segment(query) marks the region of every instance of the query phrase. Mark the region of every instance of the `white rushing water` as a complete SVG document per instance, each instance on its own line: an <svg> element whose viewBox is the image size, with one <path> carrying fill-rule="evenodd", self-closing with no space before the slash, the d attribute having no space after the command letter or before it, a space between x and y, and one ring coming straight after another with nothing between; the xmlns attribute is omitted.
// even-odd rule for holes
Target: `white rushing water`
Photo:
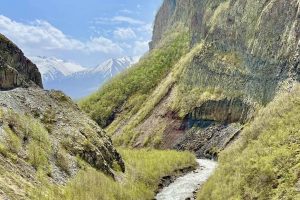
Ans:
<svg viewBox="0 0 300 200"><path fill-rule="evenodd" d="M183 176L177 179L167 187L163 188L161 192L157 194L156 199L157 200L184 200L188 198L193 199L193 192L199 189L204 182L211 176L217 164L215 161L203 159L199 159L196 161L200 164L199 165L198 169Z"/></svg>

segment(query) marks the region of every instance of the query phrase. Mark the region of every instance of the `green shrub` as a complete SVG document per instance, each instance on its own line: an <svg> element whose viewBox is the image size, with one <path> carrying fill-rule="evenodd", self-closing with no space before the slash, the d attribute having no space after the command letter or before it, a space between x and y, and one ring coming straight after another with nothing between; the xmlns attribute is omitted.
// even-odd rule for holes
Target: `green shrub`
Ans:
<svg viewBox="0 0 300 200"><path fill-rule="evenodd" d="M14 161L18 159L18 154L21 150L26 152L28 162L35 168L39 170L49 171L49 163L48 161L50 153L50 142L47 131L39 121L35 119L30 116L25 115L21 115L12 111L13 110L9 110L2 113L3 117L3 124L5 136L3 141L1 141L0 148L1 154L9 158Z"/></svg>
<svg viewBox="0 0 300 200"><path fill-rule="evenodd" d="M42 121L44 125L47 130L47 131L51 133L53 128L53 125L56 121L56 115L55 111L51 108L47 109L43 114Z"/></svg>
<svg viewBox="0 0 300 200"><path fill-rule="evenodd" d="M4 128L5 134L6 132L5 139L5 143L7 147L8 150L12 153L17 154L20 150L22 146L22 144L21 140L9 127L5 126Z"/></svg>
<svg viewBox="0 0 300 200"><path fill-rule="evenodd" d="M39 143L35 141L31 141L29 144L28 149L28 155L29 163L37 170L43 169L44 170L49 170L49 153L44 149L43 149Z"/></svg>
<svg viewBox="0 0 300 200"><path fill-rule="evenodd" d="M10 153L17 153L22 147L22 139L24 142L24 146L27 153L27 157L30 164L35 168L39 170L49 171L49 161L48 161L51 151L51 145L48 133L44 126L42 125L40 121L28 115L21 115L16 113L11 110L4 113L4 123L8 125L4 127L7 135L6 140L7 148Z"/></svg>
<svg viewBox="0 0 300 200"><path fill-rule="evenodd" d="M8 157L9 151L5 145L0 143L0 155L1 153L4 157Z"/></svg>
<svg viewBox="0 0 300 200"><path fill-rule="evenodd" d="M70 174L70 162L68 158L67 154L64 149L60 148L59 149L56 153L55 155L56 161L57 166L61 169L68 174Z"/></svg>
<svg viewBox="0 0 300 200"><path fill-rule="evenodd" d="M51 145L49 136L47 131L43 125L37 120L29 117L30 116L23 116L23 124L22 126L25 131L25 136L28 140L29 141L28 150L28 155L29 161L37 170L42 169L45 171L49 171L50 166L49 165L49 158L51 151Z"/></svg>

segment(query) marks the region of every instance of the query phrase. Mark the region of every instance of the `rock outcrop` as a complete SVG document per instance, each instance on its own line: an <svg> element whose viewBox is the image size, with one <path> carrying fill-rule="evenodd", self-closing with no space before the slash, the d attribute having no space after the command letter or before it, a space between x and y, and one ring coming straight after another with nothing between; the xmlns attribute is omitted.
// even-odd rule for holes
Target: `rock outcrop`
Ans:
<svg viewBox="0 0 300 200"><path fill-rule="evenodd" d="M221 124L215 123L216 124L211 124L206 128L193 127L187 131L184 135L177 140L172 147L173 148L179 150L188 150L194 152L197 156L197 157L213 159L217 159L219 153L223 150L234 141L236 140L242 128L242 126L238 123L225 124Z"/></svg>
<svg viewBox="0 0 300 200"><path fill-rule="evenodd" d="M100 127L93 121L87 117L84 113L80 111L76 104L73 103L71 99L60 92L51 90L52 91L45 91L40 89L30 88L18 88L13 90L0 92L0 104L3 109L8 109L20 114L31 116L40 120L47 129L50 135L50 139L54 149L61 147L65 148L70 156L79 156L88 163L96 168L105 172L110 175L113 175L112 166L115 161L120 166L123 171L126 169L120 156L114 148L110 139Z"/></svg>
<svg viewBox="0 0 300 200"><path fill-rule="evenodd" d="M201 121L205 121L229 123L239 122L243 123L247 120L248 114L249 106L244 103L239 99L222 99L224 100L217 101L213 100L209 100L201 105L200 107L196 107L188 116L189 123L189 127L197 126L198 123L201 127Z"/></svg>
<svg viewBox="0 0 300 200"><path fill-rule="evenodd" d="M21 50L4 36L0 33L0 90L7 90L12 89L18 87L24 87L35 86L43 88L41 75L36 66L30 60L26 58Z"/></svg>

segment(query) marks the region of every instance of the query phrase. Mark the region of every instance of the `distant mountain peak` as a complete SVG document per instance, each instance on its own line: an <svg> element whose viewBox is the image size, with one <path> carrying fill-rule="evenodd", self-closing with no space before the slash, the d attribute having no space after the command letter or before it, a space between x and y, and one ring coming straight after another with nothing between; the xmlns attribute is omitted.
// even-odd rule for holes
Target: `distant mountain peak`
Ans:
<svg viewBox="0 0 300 200"><path fill-rule="evenodd" d="M139 61L139 57L130 57L126 56L118 58L111 58L96 66L91 68L86 68L81 66L81 65L59 59L58 58L50 57L37 56L35 57L31 57L32 62L37 65L42 75L44 83L46 89L55 89L64 91L65 93L74 98L77 98L85 96L98 89L103 83L126 69Z"/></svg>
<svg viewBox="0 0 300 200"><path fill-rule="evenodd" d="M30 60L38 66L40 72L41 72L44 83L45 82L68 76L74 73L86 70L87 69L78 64L76 64L72 62L64 61L64 60L52 57L37 56L35 57L30 57Z"/></svg>
<svg viewBox="0 0 300 200"><path fill-rule="evenodd" d="M118 73L129 67L135 63L136 63L136 59L133 58L135 57L123 57L119 58L115 58L109 59L105 61L99 65L94 68L93 68L88 71L95 73L99 72L108 73L110 72L112 74L108 75L110 74L106 74L111 77L113 76L114 72Z"/></svg>

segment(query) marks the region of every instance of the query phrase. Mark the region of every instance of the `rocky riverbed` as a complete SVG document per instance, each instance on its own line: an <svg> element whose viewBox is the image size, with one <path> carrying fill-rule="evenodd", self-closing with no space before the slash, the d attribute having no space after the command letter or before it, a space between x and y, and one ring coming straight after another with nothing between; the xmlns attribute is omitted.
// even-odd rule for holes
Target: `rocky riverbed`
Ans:
<svg viewBox="0 0 300 200"><path fill-rule="evenodd" d="M199 163L199 167L195 170L183 176L178 178L172 183L168 186L164 188L156 195L155 199L158 200L178 200L193 199L194 193L194 192L198 190L201 186L212 174L217 165L218 164L214 161L205 159L198 159L197 162Z"/></svg>

